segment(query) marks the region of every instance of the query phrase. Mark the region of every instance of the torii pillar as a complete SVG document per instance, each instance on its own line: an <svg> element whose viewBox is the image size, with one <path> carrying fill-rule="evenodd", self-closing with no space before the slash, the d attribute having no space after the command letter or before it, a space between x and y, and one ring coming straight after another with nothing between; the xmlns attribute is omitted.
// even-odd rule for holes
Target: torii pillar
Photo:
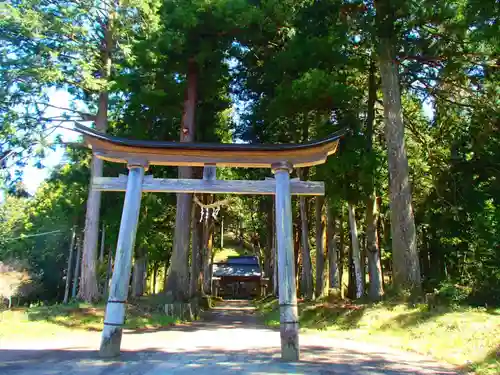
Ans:
<svg viewBox="0 0 500 375"><path fill-rule="evenodd" d="M287 162L272 164L272 170L275 175L276 183L276 228L278 260L279 299L280 315L281 360L292 362L299 360L300 355L298 334L299 329L297 299L296 296L295 273L293 242L292 214L291 201L290 174L293 168L292 164Z"/></svg>
<svg viewBox="0 0 500 375"><path fill-rule="evenodd" d="M128 163L129 172L123 209L117 244L114 267L104 320L104 327L102 333L100 349L99 353L101 357L115 357L120 354L120 350L122 334L122 328L125 318L125 304L127 300L131 270L132 259L137 229L142 193L142 187L145 169L147 169L147 163Z"/></svg>

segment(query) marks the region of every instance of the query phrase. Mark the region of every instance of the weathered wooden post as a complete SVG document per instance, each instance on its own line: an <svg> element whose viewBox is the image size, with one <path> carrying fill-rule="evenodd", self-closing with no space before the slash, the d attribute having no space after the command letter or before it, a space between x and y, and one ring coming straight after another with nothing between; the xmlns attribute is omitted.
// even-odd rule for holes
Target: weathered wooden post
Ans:
<svg viewBox="0 0 500 375"><path fill-rule="evenodd" d="M272 165L272 169L275 175L276 181L276 229L278 256L279 301L280 311L281 358L286 361L299 361L298 318L298 311L297 306L293 249L291 195L290 186L290 173L292 169L292 165L286 162Z"/></svg>
<svg viewBox="0 0 500 375"><path fill-rule="evenodd" d="M125 317L125 304L127 299L131 269L132 258L139 216L145 165L128 163L129 172L125 197L115 257L115 264L106 309L100 349L100 356L105 357L113 357L119 355L122 335L122 327Z"/></svg>

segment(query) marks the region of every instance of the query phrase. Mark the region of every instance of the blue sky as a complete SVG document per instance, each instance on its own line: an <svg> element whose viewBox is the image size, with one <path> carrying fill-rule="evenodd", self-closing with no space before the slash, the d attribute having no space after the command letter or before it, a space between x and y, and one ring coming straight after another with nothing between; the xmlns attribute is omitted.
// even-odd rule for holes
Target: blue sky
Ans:
<svg viewBox="0 0 500 375"><path fill-rule="evenodd" d="M49 150L46 153L46 157L41 161L45 168L41 169L34 166L35 160L29 160L27 166L23 168L23 182L30 193L34 194L37 189L44 180L48 178L52 169L59 164L64 161L64 147L58 147L55 151ZM49 91L50 104L59 107L69 108L72 101L74 100L69 93L63 90L56 90L54 89ZM78 137L78 134L70 130L64 129L59 129L50 136L49 142L53 141L57 135L61 135L63 141L68 142L76 141ZM54 117L62 114L63 111L53 108L48 108L44 114L48 117ZM67 123L64 127L72 128L72 123ZM14 173L14 168L10 168L9 173Z"/></svg>

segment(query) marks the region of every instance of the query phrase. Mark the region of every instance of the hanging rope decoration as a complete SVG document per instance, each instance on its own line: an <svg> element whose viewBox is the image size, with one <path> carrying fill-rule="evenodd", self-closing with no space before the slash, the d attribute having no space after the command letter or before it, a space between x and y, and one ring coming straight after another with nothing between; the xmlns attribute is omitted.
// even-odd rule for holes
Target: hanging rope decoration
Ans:
<svg viewBox="0 0 500 375"><path fill-rule="evenodd" d="M217 216L219 213L222 206L228 205L231 201L231 199L227 199L209 204L205 204L200 201L195 195L194 197L194 201L201 209L201 213L199 222L201 223L203 220L207 221L210 215L210 210L212 210L212 216L214 220L217 220Z"/></svg>

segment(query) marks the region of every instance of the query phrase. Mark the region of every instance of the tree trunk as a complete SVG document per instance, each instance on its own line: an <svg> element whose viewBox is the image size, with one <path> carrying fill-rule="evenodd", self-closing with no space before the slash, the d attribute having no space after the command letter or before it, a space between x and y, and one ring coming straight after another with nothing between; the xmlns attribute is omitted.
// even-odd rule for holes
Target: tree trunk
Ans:
<svg viewBox="0 0 500 375"><path fill-rule="evenodd" d="M382 285L382 291L384 291L386 286L385 284L384 273L384 265L382 261L383 252L384 244L383 246L382 234L384 229L383 228L383 222L379 212L378 216L377 225L377 238L379 249L379 260L381 269L380 269ZM379 203L377 201L377 207L379 207Z"/></svg>
<svg viewBox="0 0 500 375"><path fill-rule="evenodd" d="M345 204L341 203L341 207L339 219L339 257L338 261L339 267L339 285L341 296L341 298L344 298L344 288L343 279L345 260L345 252L344 229L344 205Z"/></svg>
<svg viewBox="0 0 500 375"><path fill-rule="evenodd" d="M390 202L391 207L393 263L394 282L397 287L409 289L416 292L420 292L420 270L416 242L416 234L412 204L412 195L409 177L408 164L404 138L404 129L398 71L395 53L395 43L392 39L394 34L394 4L388 0L379 0L376 2L379 33L379 62L382 86L384 110L385 133L388 155Z"/></svg>
<svg viewBox="0 0 500 375"><path fill-rule="evenodd" d="M378 214L376 194L372 194L367 200L366 223L367 233L366 237L368 262L368 267L370 284L369 289L369 297L372 301L376 301L380 300L383 294L382 272L380 258L380 253L377 230Z"/></svg>
<svg viewBox="0 0 500 375"><path fill-rule="evenodd" d="M191 260L191 264L190 293L191 298L195 297L200 293L201 289L201 281L202 279L200 274L201 266L201 247L202 243L203 229L202 225L197 218L199 218L201 214L201 208L197 205L193 205L192 230L192 237Z"/></svg>
<svg viewBox="0 0 500 375"><path fill-rule="evenodd" d="M307 208L306 201L304 196L300 196L299 201L300 206L301 228L301 238L302 260L302 286L303 284L302 292L305 299L309 300L313 299L313 287L312 266L309 243L309 234L307 214Z"/></svg>
<svg viewBox="0 0 500 375"><path fill-rule="evenodd" d="M361 235L360 248L360 262L361 276L362 290L365 291L366 289L366 276L367 272L366 267L367 269L366 244L365 237Z"/></svg>
<svg viewBox="0 0 500 375"><path fill-rule="evenodd" d="M103 222L101 233L101 242L100 247L99 262L102 264L104 262L104 258L105 240L105 226Z"/></svg>
<svg viewBox="0 0 500 375"><path fill-rule="evenodd" d="M211 262L212 264L213 237L213 220L210 215L207 220L206 218L203 223L203 227L202 260L203 282L203 290L204 294L209 295L211 294L212 267ZM211 204L213 201L213 195L206 195L205 204Z"/></svg>
<svg viewBox="0 0 500 375"><path fill-rule="evenodd" d="M79 298L89 303L99 299L99 293L97 276L96 271L97 251L101 197L101 192L92 189L92 182L95 177L102 177L103 173L103 161L92 156L89 187L89 193L87 201L86 212L84 236L81 280L79 292ZM114 15L114 9L108 14L108 18L103 27L103 36L101 44L102 71L101 69L102 78L106 80L110 78L112 60L111 55L113 44L112 24ZM108 108L109 94L106 87L99 93L98 109L95 122L96 130L105 133L108 126Z"/></svg>
<svg viewBox="0 0 500 375"><path fill-rule="evenodd" d="M348 202L348 208L350 228L351 235L352 253L352 260L354 268L355 282L355 286L356 298L360 298L364 293L363 288L361 267L360 256L360 250L355 214L355 210L354 205Z"/></svg>
<svg viewBox="0 0 500 375"><path fill-rule="evenodd" d="M268 201L266 197L267 212L266 229L266 245L264 261L264 268L263 266L265 277L272 279L273 257L273 252L274 230L274 221L273 217L274 213L274 199L269 200Z"/></svg>
<svg viewBox="0 0 500 375"><path fill-rule="evenodd" d="M80 239L77 236L76 245L77 249L77 253L75 267L73 281L72 294L72 298L75 299L77 295L80 274L82 250Z"/></svg>
<svg viewBox="0 0 500 375"><path fill-rule="evenodd" d="M337 250L337 243L338 237L335 226L335 221L330 204L327 204L327 243L328 247L329 277L329 289L340 289Z"/></svg>
<svg viewBox="0 0 500 375"><path fill-rule="evenodd" d="M69 298L69 294L71 282L72 266L72 262L74 250L74 246L76 233L75 232L75 228L73 228L72 233L68 257L67 270L66 276L65 291L63 302L64 304L68 303Z"/></svg>
<svg viewBox="0 0 500 375"><path fill-rule="evenodd" d="M156 287L158 271L158 263L156 260L154 263L153 269L152 292L153 295L156 294Z"/></svg>
<svg viewBox="0 0 500 375"><path fill-rule="evenodd" d="M429 280L431 265L430 267L429 250L429 245L427 236L427 232L425 228L422 228L422 244L420 254L420 261L422 269L423 282L424 286L424 291L429 286L427 285Z"/></svg>
<svg viewBox="0 0 500 375"><path fill-rule="evenodd" d="M103 295L106 299L107 297L109 285L109 282L112 270L113 254L112 248L110 248L109 251L108 259L108 263L106 273L106 277L104 286Z"/></svg>
<svg viewBox="0 0 500 375"><path fill-rule="evenodd" d="M293 224L294 236L294 252L295 274L295 280L297 285L299 286L298 291L302 288L301 278L300 274L301 272L300 257L300 252L301 248L300 243L301 236L300 235L301 231L300 226L300 209L298 214L296 217L296 221L294 226Z"/></svg>
<svg viewBox="0 0 500 375"><path fill-rule="evenodd" d="M165 292L171 295L173 301L184 303L189 299L189 287L188 256L191 229L190 220L191 216L192 194L177 194L176 216L173 248L168 275L166 279ZM184 104L184 109L180 137L180 142L193 142L195 130L195 115L197 99L198 69L195 59L189 59L188 66L186 96ZM179 167L178 178L191 178L192 174L191 167Z"/></svg>
<svg viewBox="0 0 500 375"><path fill-rule="evenodd" d="M322 297L324 293L324 252L325 226L323 222L323 215L324 197L317 197L315 202L316 208L315 212L316 216L316 290L316 298Z"/></svg>
<svg viewBox="0 0 500 375"><path fill-rule="evenodd" d="M377 229L378 221L378 208L373 171L370 171L370 178L372 194L368 198L366 202L366 249L368 260L368 270L370 283L369 292L369 297L372 301L376 301L380 300L383 294L383 289L382 274L380 256L380 252ZM371 58L370 63L368 83L368 102L366 134L367 138L367 151L372 158L373 146L373 130L375 118L375 105L377 98L376 68L375 61Z"/></svg>
<svg viewBox="0 0 500 375"><path fill-rule="evenodd" d="M144 287L147 274L147 269L146 252L144 249L138 248L137 251L137 256L135 260L133 269L132 292L132 296L137 297L142 296L145 291Z"/></svg>

